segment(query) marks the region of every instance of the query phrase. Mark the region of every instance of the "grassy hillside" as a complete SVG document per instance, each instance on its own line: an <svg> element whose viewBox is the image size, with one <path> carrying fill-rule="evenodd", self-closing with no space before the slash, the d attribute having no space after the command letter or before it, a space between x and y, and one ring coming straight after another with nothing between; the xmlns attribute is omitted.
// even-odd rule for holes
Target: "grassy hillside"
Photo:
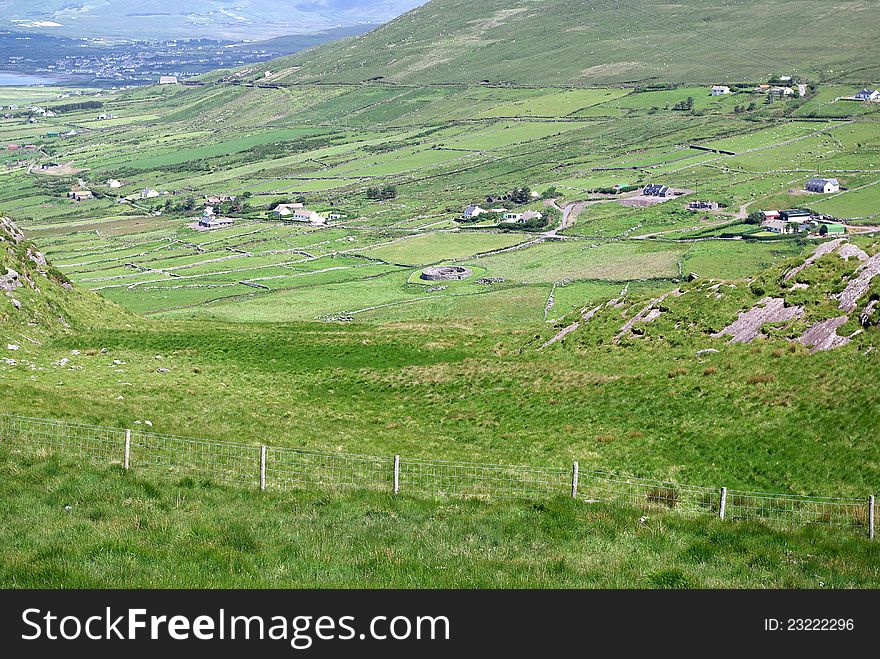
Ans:
<svg viewBox="0 0 880 659"><path fill-rule="evenodd" d="M852 0L831 5L818 0L746 0L732 4L714 0L687 0L677 3L642 0L534 0L470 2L466 0L434 0L362 37L325 46L309 53L271 64L282 80L358 82L379 76L396 83L474 83L486 79L496 83L585 85L614 82L733 82L764 79L773 74L789 74L811 79L870 79L876 76L880 59L874 26L878 3Z"/></svg>
<svg viewBox="0 0 880 659"><path fill-rule="evenodd" d="M860 262L829 253L783 284L781 275L804 260L792 259L753 281L698 281L681 285L682 295L649 305L652 296L638 290L607 307L555 345L538 349L572 318L536 331L477 321L449 323L240 325L204 322L151 321L124 332L98 329L20 349L15 365L0 365L0 393L19 414L80 420L124 428L149 420L158 432L336 452L562 467L577 459L584 468L709 487L719 486L793 494L867 497L880 482L880 448L872 438L878 393L871 385L880 355L876 312L864 314L868 301L879 296L876 285L865 292L839 335L853 340L836 350L815 352L795 340L816 322L841 314L829 294L846 288ZM769 296L786 296L789 307L803 306L803 316L782 322L759 323L752 343L730 343L727 335L713 336ZM638 320L646 307L658 310L651 321Z"/></svg>
<svg viewBox="0 0 880 659"><path fill-rule="evenodd" d="M814 528L784 533L761 525L688 519L660 512L643 518L641 511L561 499L539 503L514 502L491 506L477 502L436 503L378 494L329 495L324 493L271 494L232 490L192 479L153 480L112 468L83 467L54 459L35 459L0 449L0 510L5 521L0 528L0 585L5 588L388 588L544 588L718 588L722 587L783 588L876 588L880 583L880 544Z"/></svg>
<svg viewBox="0 0 880 659"><path fill-rule="evenodd" d="M34 343L59 334L100 326L105 327L122 324L134 318L127 312L93 293L76 287L38 251L36 245L25 238L18 227L7 218L0 217L0 303L0 341L11 341L11 346L23 342Z"/></svg>

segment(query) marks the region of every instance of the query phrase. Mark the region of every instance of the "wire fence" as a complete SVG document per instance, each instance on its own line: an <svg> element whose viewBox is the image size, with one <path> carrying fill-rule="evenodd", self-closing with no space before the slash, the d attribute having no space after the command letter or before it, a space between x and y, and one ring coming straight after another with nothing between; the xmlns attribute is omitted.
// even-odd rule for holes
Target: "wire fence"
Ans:
<svg viewBox="0 0 880 659"><path fill-rule="evenodd" d="M42 456L56 454L98 464L116 464L126 468L148 469L177 477L189 476L245 487L282 491L312 489L365 490L384 491L426 498L473 498L485 500L533 500L565 495L588 503L610 502L648 511L667 510L686 515L715 515L722 519L770 521L793 527L811 525L848 528L874 538L874 522L878 509L873 496L860 499L819 497L740 491L650 480L596 471L581 471L577 462L566 468L520 466L441 461L322 452L186 438L140 430L123 430L71 422L0 414L0 445Z"/></svg>

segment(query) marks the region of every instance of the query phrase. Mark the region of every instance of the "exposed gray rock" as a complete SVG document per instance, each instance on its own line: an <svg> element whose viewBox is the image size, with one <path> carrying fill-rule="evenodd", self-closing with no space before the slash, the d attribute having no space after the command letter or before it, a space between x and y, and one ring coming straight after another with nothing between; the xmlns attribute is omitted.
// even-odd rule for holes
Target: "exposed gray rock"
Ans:
<svg viewBox="0 0 880 659"><path fill-rule="evenodd" d="M16 310L21 310L22 308L22 304L19 300L12 298L11 302L13 306Z"/></svg>
<svg viewBox="0 0 880 659"><path fill-rule="evenodd" d="M876 300L872 300L865 308L860 315L860 322L863 326L867 326L871 324L871 317L875 309L880 301Z"/></svg>
<svg viewBox="0 0 880 659"><path fill-rule="evenodd" d="M840 301L839 308L843 311L850 313L855 310L857 300L865 294L870 286L872 281L880 272L880 253L865 261L862 265L856 272L856 274L849 282L845 290L837 296Z"/></svg>
<svg viewBox="0 0 880 659"><path fill-rule="evenodd" d="M803 270L811 265L818 259L825 255L833 252L844 243L847 239L837 239L820 244L812 255L807 258L803 264L794 268L785 274L784 281L788 281L796 276Z"/></svg>
<svg viewBox="0 0 880 659"><path fill-rule="evenodd" d="M662 311L657 307L670 296L680 296L684 293L679 289L675 289L651 301L640 311L623 325L620 331L613 339L614 343L618 343L626 335L632 332L634 326L639 323L648 323L652 322L662 315Z"/></svg>
<svg viewBox="0 0 880 659"><path fill-rule="evenodd" d="M803 307L785 307L785 299L779 298L764 297L749 311L739 313L737 320L719 332L712 335L715 339L728 335L732 337L728 343L748 343L761 335L763 326L768 323L778 323L800 318L803 314Z"/></svg>
<svg viewBox="0 0 880 659"><path fill-rule="evenodd" d="M0 290L9 291L14 291L22 285L19 275L16 271L7 268L5 274L0 275Z"/></svg>
<svg viewBox="0 0 880 659"><path fill-rule="evenodd" d="M701 357L710 354L718 353L719 351L716 349L709 348L711 349L706 349L700 350L696 353L696 357Z"/></svg>
<svg viewBox="0 0 880 659"><path fill-rule="evenodd" d="M861 261L866 261L870 258L867 253L851 243L846 243L839 249L838 253L840 257L846 260L850 258L855 258Z"/></svg>
<svg viewBox="0 0 880 659"><path fill-rule="evenodd" d="M831 350L849 343L851 338L838 336L836 330L848 321L848 316L842 316L821 321L815 324L802 335L798 340L799 343L811 347L811 352L815 352L825 350Z"/></svg>

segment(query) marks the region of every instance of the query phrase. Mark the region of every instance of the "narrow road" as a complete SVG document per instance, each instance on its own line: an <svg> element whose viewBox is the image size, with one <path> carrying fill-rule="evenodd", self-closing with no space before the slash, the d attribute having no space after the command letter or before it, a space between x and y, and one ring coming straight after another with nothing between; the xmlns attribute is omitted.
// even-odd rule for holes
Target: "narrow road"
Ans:
<svg viewBox="0 0 880 659"><path fill-rule="evenodd" d="M555 200L547 200L544 204L555 209L562 213L562 219L559 226L541 235L545 238L559 238L558 233L574 225L577 218L586 206L596 202L581 201L571 202L562 207L557 204Z"/></svg>

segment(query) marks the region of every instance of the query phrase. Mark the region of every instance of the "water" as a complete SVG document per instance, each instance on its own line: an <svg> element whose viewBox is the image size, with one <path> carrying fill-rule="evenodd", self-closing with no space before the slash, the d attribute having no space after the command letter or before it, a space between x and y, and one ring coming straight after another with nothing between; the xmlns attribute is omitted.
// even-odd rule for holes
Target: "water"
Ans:
<svg viewBox="0 0 880 659"><path fill-rule="evenodd" d="M26 74L22 74L8 71L0 71L0 86L25 86L48 85L57 84L59 81L55 79Z"/></svg>

